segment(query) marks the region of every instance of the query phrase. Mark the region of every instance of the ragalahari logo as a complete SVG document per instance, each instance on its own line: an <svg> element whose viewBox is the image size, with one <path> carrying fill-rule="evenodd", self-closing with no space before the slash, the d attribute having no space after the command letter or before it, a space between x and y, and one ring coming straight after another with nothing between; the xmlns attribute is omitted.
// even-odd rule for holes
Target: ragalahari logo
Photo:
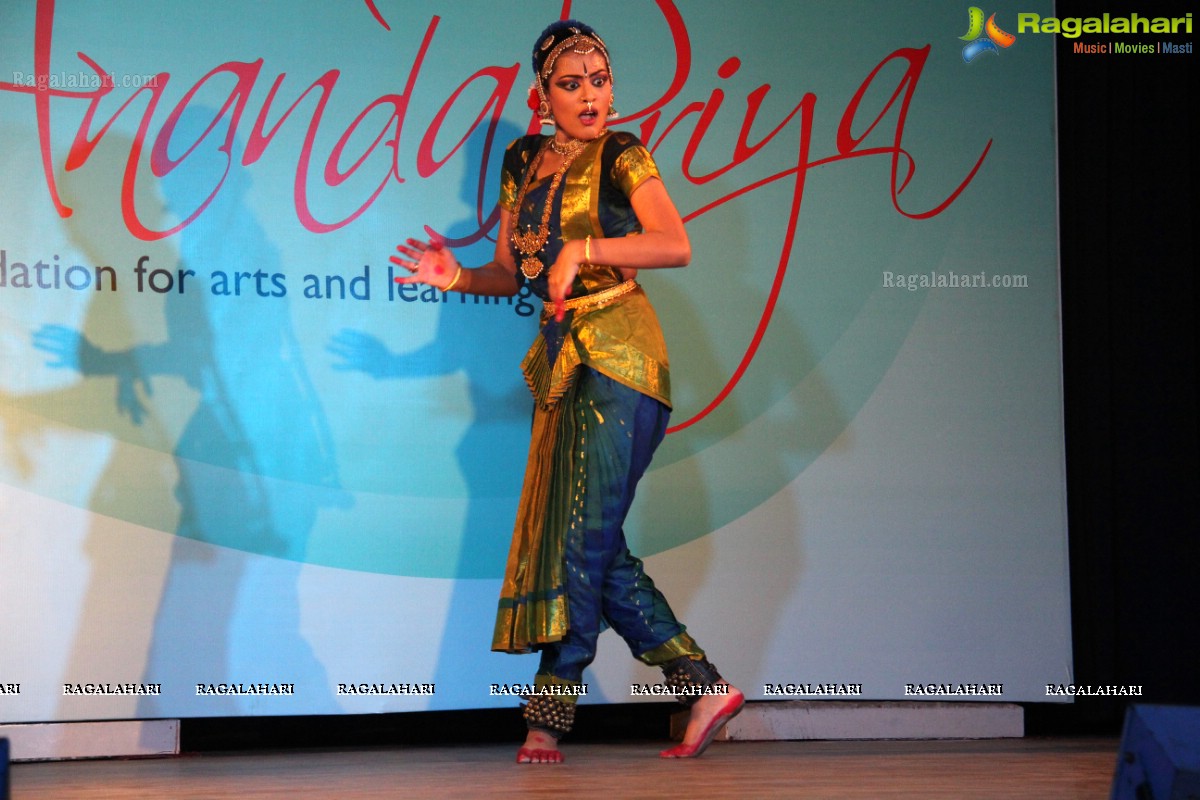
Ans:
<svg viewBox="0 0 1200 800"><path fill-rule="evenodd" d="M1000 29L996 23L994 13L984 21L984 12L978 7L968 8L969 26L967 33L959 38L969 43L963 48L963 58L965 63L969 63L976 57L985 52L991 52L999 55L1000 48L1009 48L1015 41L1015 36Z"/></svg>

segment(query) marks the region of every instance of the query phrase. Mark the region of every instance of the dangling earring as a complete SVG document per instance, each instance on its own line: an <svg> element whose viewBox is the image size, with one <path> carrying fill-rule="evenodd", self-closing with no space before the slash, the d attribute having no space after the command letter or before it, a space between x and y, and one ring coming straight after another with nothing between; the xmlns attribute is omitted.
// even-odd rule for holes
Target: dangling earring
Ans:
<svg viewBox="0 0 1200 800"><path fill-rule="evenodd" d="M536 113L540 124L544 126L549 125L554 125L554 119L546 97L538 79L536 77L530 86L527 97L528 107Z"/></svg>
<svg viewBox="0 0 1200 800"><path fill-rule="evenodd" d="M619 113L616 109L611 99L610 100L610 107L607 114L607 118L611 119L619 116Z"/></svg>

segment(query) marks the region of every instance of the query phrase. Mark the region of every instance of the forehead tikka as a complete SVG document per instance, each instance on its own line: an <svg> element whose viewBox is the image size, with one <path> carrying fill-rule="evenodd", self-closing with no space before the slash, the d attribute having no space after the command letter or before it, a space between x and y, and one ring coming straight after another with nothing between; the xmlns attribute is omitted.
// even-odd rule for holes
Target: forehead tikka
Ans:
<svg viewBox="0 0 1200 800"><path fill-rule="evenodd" d="M612 76L611 62L606 48L599 37L583 34L576 28L570 28L572 35L566 38L551 50L543 62L540 74L541 80L546 80L552 72L558 57L569 48L574 54L585 55L598 51L604 58L611 82ZM544 52L553 39L552 35L543 42L540 49Z"/></svg>

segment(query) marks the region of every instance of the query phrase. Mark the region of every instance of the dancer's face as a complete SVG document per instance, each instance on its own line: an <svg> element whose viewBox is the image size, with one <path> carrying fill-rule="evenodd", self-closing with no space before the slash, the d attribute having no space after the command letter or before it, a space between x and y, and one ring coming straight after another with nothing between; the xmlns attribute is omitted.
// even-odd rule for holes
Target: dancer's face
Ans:
<svg viewBox="0 0 1200 800"><path fill-rule="evenodd" d="M567 52L557 58L545 92L558 130L558 138L564 141L570 138L588 140L596 138L603 131L612 100L612 84L606 61L598 50L583 55Z"/></svg>

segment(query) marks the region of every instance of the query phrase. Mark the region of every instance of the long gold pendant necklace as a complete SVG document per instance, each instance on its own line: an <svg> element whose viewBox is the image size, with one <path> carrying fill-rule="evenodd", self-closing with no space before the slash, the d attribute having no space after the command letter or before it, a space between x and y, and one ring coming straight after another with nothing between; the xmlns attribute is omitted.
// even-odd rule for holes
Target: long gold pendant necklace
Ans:
<svg viewBox="0 0 1200 800"><path fill-rule="evenodd" d="M522 232L515 224L510 240L522 256L520 267L523 276L532 280L542 273L543 265L537 254L543 250L549 237L549 222L557 191L568 168L589 142L583 140L573 139L565 145L560 145L552 135L539 151L526 173L517 197L516 208L519 219L528 189L539 168L548 146L561 156L562 163L553 176L545 201L539 226L536 232L530 225Z"/></svg>

